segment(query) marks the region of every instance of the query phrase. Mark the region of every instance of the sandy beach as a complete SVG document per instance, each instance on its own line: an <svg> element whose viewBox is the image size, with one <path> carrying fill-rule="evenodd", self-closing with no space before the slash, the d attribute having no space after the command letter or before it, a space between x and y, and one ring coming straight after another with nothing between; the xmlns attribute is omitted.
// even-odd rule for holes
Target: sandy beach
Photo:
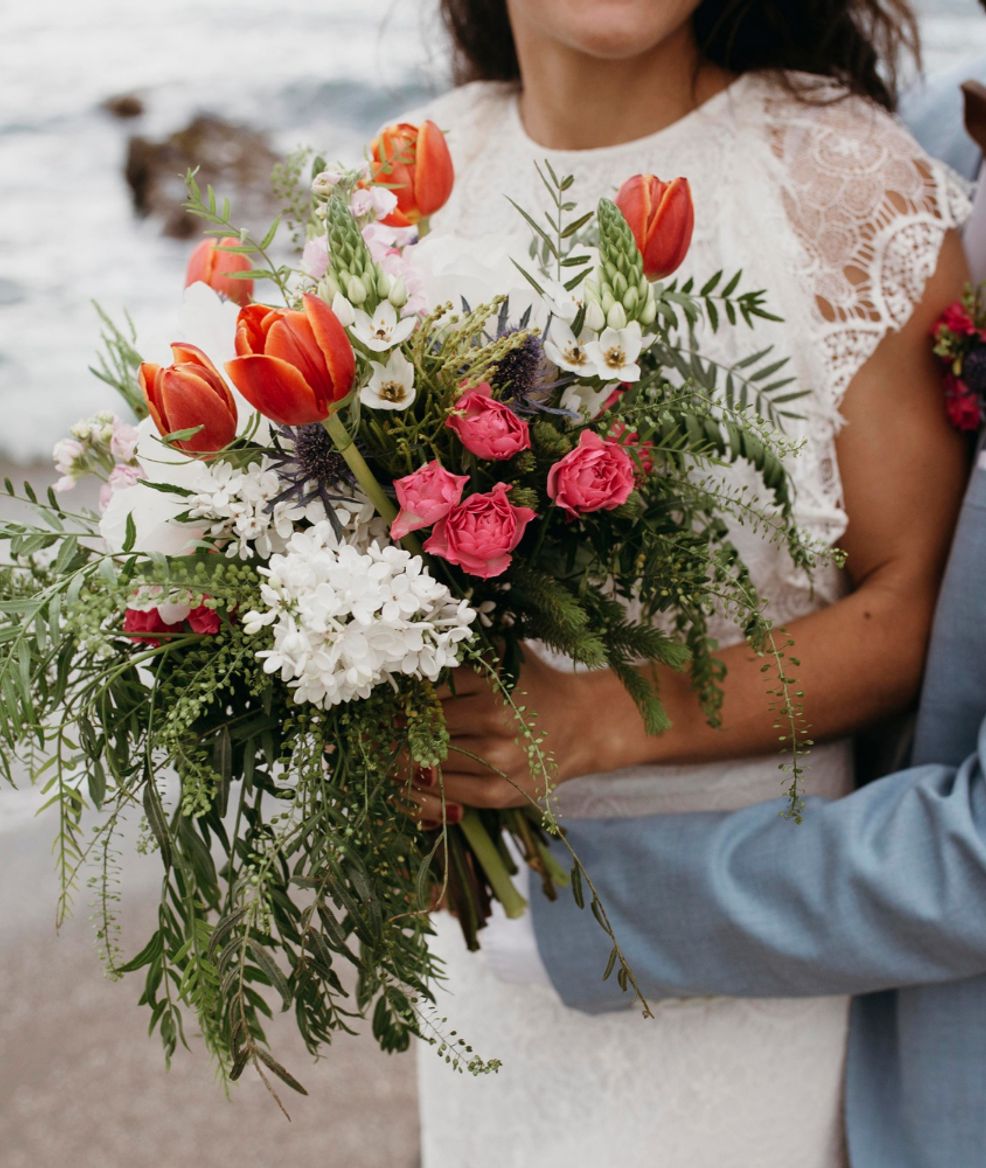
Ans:
<svg viewBox="0 0 986 1168"><path fill-rule="evenodd" d="M221 1168L266 1168L286 1162L301 1168L413 1168L418 1163L414 1057L381 1055L371 1036L341 1036L324 1061L314 1066L284 1017L272 1032L275 1050L311 1092L306 1099L284 1091L292 1122L281 1117L262 1084L248 1073L227 1102L201 1044L179 1052L170 1071L166 1070L158 1036L147 1037L148 1012L137 1004L142 982L138 974L115 983L106 978L96 950L87 887L79 889L73 917L56 936L54 921L57 888L51 846L56 824L49 816L34 817L35 795L0 789L0 887L4 888L0 927L0 1159L3 1168L171 1168L198 1162ZM122 912L125 951L134 953L146 942L157 897L157 861L137 857L125 869L127 893ZM0 477L30 478L37 488L52 480L46 467L21 468L0 462ZM10 501L0 498L2 513L10 515Z"/></svg>

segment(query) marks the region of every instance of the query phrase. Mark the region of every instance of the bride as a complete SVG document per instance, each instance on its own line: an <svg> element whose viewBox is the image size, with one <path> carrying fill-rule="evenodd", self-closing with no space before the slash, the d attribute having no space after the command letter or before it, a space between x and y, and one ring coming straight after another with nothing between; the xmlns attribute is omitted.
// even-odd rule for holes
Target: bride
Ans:
<svg viewBox="0 0 986 1168"><path fill-rule="evenodd" d="M681 274L743 268L746 286L764 287L784 322L702 338L706 353L726 362L771 343L790 357L799 386L809 390L787 430L805 444L794 464L798 518L809 534L848 553L844 572L831 565L809 581L792 568L783 549L742 527L732 533L770 610L794 640L795 670L815 739L809 778L811 792L837 798L853 786L848 734L909 704L916 693L934 598L964 475L959 440L947 427L927 334L937 315L958 294L965 272L955 231L966 202L945 169L927 158L891 116L895 59L914 29L912 13L898 0L444 0L463 85L422 112L446 130L457 171L456 191L432 225L525 254L528 232L502 192L530 210L540 205L534 162L543 158L576 179L572 192L589 205L635 172L690 179L696 210L696 239ZM426 1047L420 1063L423 1168L834 1168L843 1163L840 1110L847 999L744 1001L722 999L663 1003L648 1022L635 1011L593 1018L563 1007L544 975L530 926L493 921L479 958L465 956L454 922L440 917L435 947L449 966L456 995L439 1001L451 1028L504 1067L496 1077L456 1081ZM674 727L660 738L647 738L623 689L608 672L578 673L530 653L521 681L557 760L561 816L622 816L734 808L780 794L776 730L763 675L737 630L723 619L717 630L727 671L721 728L708 727L684 677L668 673L661 687ZM452 818L462 805L501 806L520 802L516 786L533 789L509 721L481 682L466 675L446 705L454 739L444 786ZM756 481L737 466L725 473L733 487L754 489ZM423 818L441 816L433 791L418 794ZM496 779L474 759L485 758L509 776Z"/></svg>

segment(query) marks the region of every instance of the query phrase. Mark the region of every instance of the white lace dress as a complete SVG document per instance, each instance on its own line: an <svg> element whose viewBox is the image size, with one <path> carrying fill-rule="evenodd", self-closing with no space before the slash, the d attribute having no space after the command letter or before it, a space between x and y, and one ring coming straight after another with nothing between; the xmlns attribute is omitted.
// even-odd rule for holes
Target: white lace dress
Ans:
<svg viewBox="0 0 986 1168"><path fill-rule="evenodd" d="M747 75L676 124L640 141L587 151L546 151L525 136L512 86L480 82L449 94L425 111L447 132L458 176L450 204L434 218L433 230L508 244L523 258L530 236L504 192L535 213L543 202L533 163L544 157L577 180L572 193L589 206L634 172L689 178L696 208L696 237L681 275L743 268L745 287L765 288L785 322L703 338L707 353L728 361L771 343L792 358L793 373L812 395L797 405L804 418L788 429L807 443L795 466L798 520L816 537L833 543L846 527L833 444L842 394L883 336L905 322L935 267L944 232L963 217L966 197L942 167L930 161L892 118L858 99L806 107L767 78ZM435 947L448 964L449 990L440 994L439 1010L479 1054L504 1061L497 1076L456 1077L427 1046L419 1059L424 1168L834 1168L843 1163L840 1108L848 1001L837 997L809 1000L697 1000L659 1003L654 1020L644 1021L636 1011L592 1017L566 1009L542 976L530 926L506 921L486 931L482 955L466 955L455 922L441 917ZM736 808L781 794L778 758L773 756L695 766L636 768L567 782L556 795L563 817L623 816ZM846 586L834 567L817 573L813 586L792 568L783 549L740 527L733 534L774 617L785 622L835 601ZM837 797L852 786L848 742L816 747L808 777L812 793ZM757 479L740 466L729 471L731 482L756 488ZM741 639L725 624L718 630L722 644Z"/></svg>

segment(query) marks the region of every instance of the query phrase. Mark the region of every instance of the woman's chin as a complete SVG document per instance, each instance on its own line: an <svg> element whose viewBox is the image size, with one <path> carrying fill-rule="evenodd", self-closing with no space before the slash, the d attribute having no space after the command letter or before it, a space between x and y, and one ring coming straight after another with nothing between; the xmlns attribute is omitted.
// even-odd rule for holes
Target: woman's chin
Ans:
<svg viewBox="0 0 986 1168"><path fill-rule="evenodd" d="M514 0L515 6L551 38L588 57L609 61L631 60L645 54L679 32L689 19L697 5L697 0L597 0Z"/></svg>

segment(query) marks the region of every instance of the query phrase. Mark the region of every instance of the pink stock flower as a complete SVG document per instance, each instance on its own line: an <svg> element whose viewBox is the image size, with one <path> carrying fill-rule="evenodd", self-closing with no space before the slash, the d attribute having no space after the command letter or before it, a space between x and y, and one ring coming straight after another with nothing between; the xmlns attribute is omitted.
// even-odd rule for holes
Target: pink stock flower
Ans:
<svg viewBox="0 0 986 1168"><path fill-rule="evenodd" d="M453 506L460 502L464 487L468 480L468 475L454 475L444 469L437 460L433 460L405 477L395 480L394 486L401 510L391 525L390 532L393 539L399 540L411 532L432 524L446 516Z"/></svg>
<svg viewBox="0 0 986 1168"><path fill-rule="evenodd" d="M528 424L503 403L493 399L490 384L482 383L463 394L455 403L454 412L446 422L446 426L456 432L465 448L480 458L494 460L505 460L531 447Z"/></svg>
<svg viewBox="0 0 986 1168"><path fill-rule="evenodd" d="M360 188L354 191L350 200L350 210L355 217L372 216L374 221L381 220L391 214L397 206L397 197L393 191L381 186L375 185L367 188Z"/></svg>
<svg viewBox="0 0 986 1168"><path fill-rule="evenodd" d="M634 469L631 458L617 441L604 439L593 431L583 430L580 436L579 445L550 468L547 481L547 493L560 507L575 516L601 510L611 510L623 504L635 488Z"/></svg>
<svg viewBox="0 0 986 1168"><path fill-rule="evenodd" d="M144 473L141 467L127 464L121 464L114 467L106 483L101 487L99 499L100 510L105 510L113 494L117 490L129 488L144 478Z"/></svg>
<svg viewBox="0 0 986 1168"><path fill-rule="evenodd" d="M512 552L518 545L528 524L537 514L530 508L512 506L507 497L510 487L503 483L497 483L489 494L473 494L454 507L436 524L432 534L423 546L425 550L461 567L466 573L486 579L501 575L510 565Z"/></svg>
<svg viewBox="0 0 986 1168"><path fill-rule="evenodd" d="M138 437L138 432L136 428L118 418L114 417L112 424L112 432L110 444L110 452L117 463L122 464L130 463L134 458Z"/></svg>
<svg viewBox="0 0 986 1168"><path fill-rule="evenodd" d="M323 237L316 237L307 241L302 252L301 267L304 272L314 279L319 280L327 272L329 261L329 254L327 240Z"/></svg>

